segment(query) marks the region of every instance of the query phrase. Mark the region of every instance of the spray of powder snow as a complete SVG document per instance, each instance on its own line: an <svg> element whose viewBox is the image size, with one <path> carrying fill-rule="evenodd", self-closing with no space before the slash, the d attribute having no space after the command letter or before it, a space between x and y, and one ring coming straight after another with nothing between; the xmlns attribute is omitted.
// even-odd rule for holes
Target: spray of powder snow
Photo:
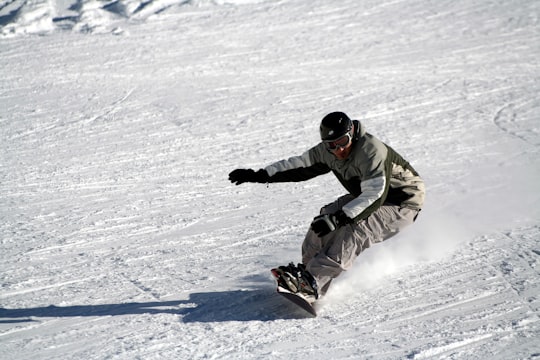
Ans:
<svg viewBox="0 0 540 360"><path fill-rule="evenodd" d="M460 220L444 213L423 211L417 222L394 237L384 242L377 244L361 253L355 262L353 268L341 275L332 286L324 301L332 302L352 296L362 290L366 290L379 285L387 277L400 271L411 265L429 261L436 261L447 256L452 253L462 244L470 240L475 236L472 231L464 227Z"/></svg>

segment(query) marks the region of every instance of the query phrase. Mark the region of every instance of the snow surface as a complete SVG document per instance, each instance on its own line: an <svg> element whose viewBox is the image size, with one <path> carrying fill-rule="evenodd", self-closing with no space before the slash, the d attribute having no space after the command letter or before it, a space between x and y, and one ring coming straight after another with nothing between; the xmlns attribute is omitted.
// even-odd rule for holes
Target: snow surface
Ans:
<svg viewBox="0 0 540 360"><path fill-rule="evenodd" d="M540 359L540 242L540 53L539 0L430 1L426 0L155 1L1 0L0 5L0 359ZM364 122L366 128L403 154L425 178L428 201L416 224L400 235L361 254L352 270L341 277L318 306L319 317L311 318L276 294L269 268L300 259L300 246L308 224L319 208L345 191L330 174L305 183L233 186L226 175L236 167L259 167L292 155L298 155L318 141L318 122L326 113L339 109Z"/></svg>

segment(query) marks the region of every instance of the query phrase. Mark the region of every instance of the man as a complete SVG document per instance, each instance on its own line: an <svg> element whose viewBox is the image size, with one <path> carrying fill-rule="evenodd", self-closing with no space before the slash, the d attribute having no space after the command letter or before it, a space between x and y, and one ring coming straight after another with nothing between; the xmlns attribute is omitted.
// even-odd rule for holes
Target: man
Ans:
<svg viewBox="0 0 540 360"><path fill-rule="evenodd" d="M351 121L344 112L333 112L323 118L320 125L321 142L301 155L277 162L257 171L250 169L236 169L229 174L229 180L237 185L247 182L267 183L304 181L331 171L349 193L322 208L320 215L314 218L302 246L302 263L295 267L292 263L274 270L280 284L293 292L317 298L328 290L331 281L343 271L349 269L358 255L373 244L387 239L414 222L424 202L425 190L423 181L410 164L391 148L366 131L358 120Z"/></svg>

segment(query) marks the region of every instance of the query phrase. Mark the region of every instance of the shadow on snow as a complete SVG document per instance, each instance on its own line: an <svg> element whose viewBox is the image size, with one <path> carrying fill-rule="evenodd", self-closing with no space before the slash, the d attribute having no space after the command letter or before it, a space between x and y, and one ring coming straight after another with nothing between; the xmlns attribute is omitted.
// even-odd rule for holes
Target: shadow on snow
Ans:
<svg viewBox="0 0 540 360"><path fill-rule="evenodd" d="M0 308L0 324L37 321L35 318L87 317L132 315L145 314L170 314L183 316L181 321L185 323L198 322L251 321L270 321L284 319L297 319L310 317L306 312L285 300L274 292L268 289L260 289L258 290L241 290L218 292L196 293L190 294L189 299L183 300L140 302L94 305L50 306L33 308L15 309Z"/></svg>

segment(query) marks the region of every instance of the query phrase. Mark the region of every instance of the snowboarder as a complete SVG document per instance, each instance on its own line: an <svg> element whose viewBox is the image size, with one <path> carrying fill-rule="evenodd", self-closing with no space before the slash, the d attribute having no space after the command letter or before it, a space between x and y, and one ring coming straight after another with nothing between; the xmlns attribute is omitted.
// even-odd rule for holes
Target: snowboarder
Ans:
<svg viewBox="0 0 540 360"><path fill-rule="evenodd" d="M320 214L313 219L302 245L302 263L297 266L292 264L275 269L289 290L317 298L326 293L331 281L343 271L349 269L358 255L373 244L387 239L415 221L423 205L425 194L424 182L411 165L394 150L366 131L360 121L350 119L344 112L332 112L323 118L320 125L321 142L301 155L276 162L256 171L252 169L236 169L229 174L229 180L237 185L247 182L263 183L304 181L332 171L348 193L322 208Z"/></svg>

